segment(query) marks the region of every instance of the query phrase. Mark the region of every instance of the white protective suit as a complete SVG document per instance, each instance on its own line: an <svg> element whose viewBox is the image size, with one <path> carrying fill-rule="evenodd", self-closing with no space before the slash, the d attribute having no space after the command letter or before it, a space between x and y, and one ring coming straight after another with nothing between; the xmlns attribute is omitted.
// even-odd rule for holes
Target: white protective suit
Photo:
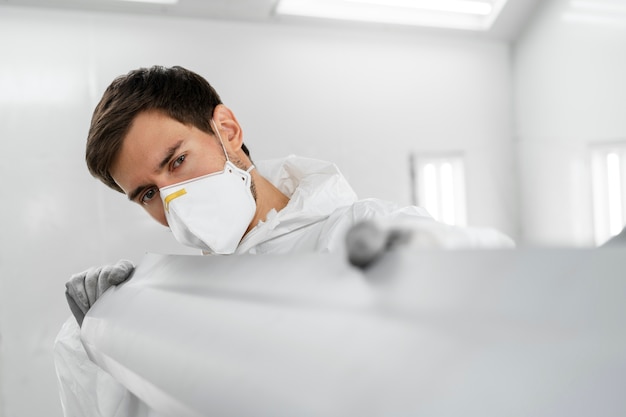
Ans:
<svg viewBox="0 0 626 417"><path fill-rule="evenodd" d="M321 161L291 156L285 159L256 163L258 171L290 199L288 205L279 212L272 210L265 220L247 234L235 252L257 254L299 252L343 252L345 235L350 226L361 220L374 218L388 222L404 224L417 232L416 246L455 248L466 247L509 247L514 245L509 238L494 230L461 228L444 225L433 220L424 209L417 207L400 207L391 203L375 199L357 200L355 193L334 164ZM89 360L80 340L80 330L74 318L70 317L63 326L55 341L55 361L65 417L157 417L157 413L115 381L111 376Z"/></svg>

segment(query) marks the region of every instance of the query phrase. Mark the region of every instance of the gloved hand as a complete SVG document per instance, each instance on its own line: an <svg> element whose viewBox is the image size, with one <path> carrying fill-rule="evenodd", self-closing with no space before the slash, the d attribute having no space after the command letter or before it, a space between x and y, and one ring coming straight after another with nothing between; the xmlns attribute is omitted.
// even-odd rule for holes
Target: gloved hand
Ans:
<svg viewBox="0 0 626 417"><path fill-rule="evenodd" d="M135 268L134 264L127 260L120 260L116 264L95 268L95 267L74 275L70 279L66 284L66 297L71 311L80 326L81 326L86 313L99 297L111 286L120 284L130 278Z"/></svg>
<svg viewBox="0 0 626 417"><path fill-rule="evenodd" d="M428 218L401 218L385 220L366 220L352 226L346 236L346 246L349 262L355 266L365 268L372 264L388 251L396 247L405 247L416 250L433 248L444 249L487 248L511 248L515 246L513 240L494 229L451 226Z"/></svg>
<svg viewBox="0 0 626 417"><path fill-rule="evenodd" d="M346 247L349 261L353 265L362 268L366 268L377 260L386 252L392 249L394 246L406 244L411 240L412 230L408 229L395 228L384 226L373 221L363 221L351 227L346 235Z"/></svg>

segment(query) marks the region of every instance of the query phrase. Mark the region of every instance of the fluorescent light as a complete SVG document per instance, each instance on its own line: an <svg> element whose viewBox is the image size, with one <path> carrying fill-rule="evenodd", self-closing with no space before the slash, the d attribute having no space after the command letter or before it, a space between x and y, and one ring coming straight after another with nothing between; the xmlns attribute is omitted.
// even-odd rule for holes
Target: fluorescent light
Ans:
<svg viewBox="0 0 626 417"><path fill-rule="evenodd" d="M132 2L141 3L148 3L152 4L171 5L176 4L180 1L178 0L115 0L118 1Z"/></svg>
<svg viewBox="0 0 626 417"><path fill-rule="evenodd" d="M280 0L276 9L276 14L329 19L421 26L438 27L473 30L487 30L491 25L503 7L507 0Z"/></svg>
<svg viewBox="0 0 626 417"><path fill-rule="evenodd" d="M430 11L468 14L483 15L489 15L493 8L491 4L484 1L460 0L344 0L353 3L369 4L387 7L392 7Z"/></svg>

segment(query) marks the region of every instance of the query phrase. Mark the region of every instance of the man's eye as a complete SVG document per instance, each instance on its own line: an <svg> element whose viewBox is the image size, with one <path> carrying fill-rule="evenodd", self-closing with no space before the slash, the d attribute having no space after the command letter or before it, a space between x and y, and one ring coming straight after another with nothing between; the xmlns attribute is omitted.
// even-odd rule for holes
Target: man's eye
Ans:
<svg viewBox="0 0 626 417"><path fill-rule="evenodd" d="M180 155L172 164L172 168L176 168L180 166L184 161L186 157L186 155L182 154L184 155Z"/></svg>
<svg viewBox="0 0 626 417"><path fill-rule="evenodd" d="M157 190L156 188L150 188L143 194L141 198L141 202L144 204L148 204L156 195L158 191Z"/></svg>

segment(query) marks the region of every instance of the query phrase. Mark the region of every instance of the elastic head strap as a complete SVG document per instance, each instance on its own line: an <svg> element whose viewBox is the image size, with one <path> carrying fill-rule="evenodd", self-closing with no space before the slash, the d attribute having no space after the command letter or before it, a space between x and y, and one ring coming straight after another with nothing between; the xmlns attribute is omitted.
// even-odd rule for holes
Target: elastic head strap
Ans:
<svg viewBox="0 0 626 417"><path fill-rule="evenodd" d="M222 148L226 158L226 161L230 162L230 161L222 139L214 119L210 119L213 126L213 128L218 137ZM245 172L250 172L255 168L254 164L251 164L249 168Z"/></svg>
<svg viewBox="0 0 626 417"><path fill-rule="evenodd" d="M222 139L216 124L214 120L212 119L211 118L211 122L213 125L214 130L218 137L222 148L225 155L227 161L230 161Z"/></svg>

